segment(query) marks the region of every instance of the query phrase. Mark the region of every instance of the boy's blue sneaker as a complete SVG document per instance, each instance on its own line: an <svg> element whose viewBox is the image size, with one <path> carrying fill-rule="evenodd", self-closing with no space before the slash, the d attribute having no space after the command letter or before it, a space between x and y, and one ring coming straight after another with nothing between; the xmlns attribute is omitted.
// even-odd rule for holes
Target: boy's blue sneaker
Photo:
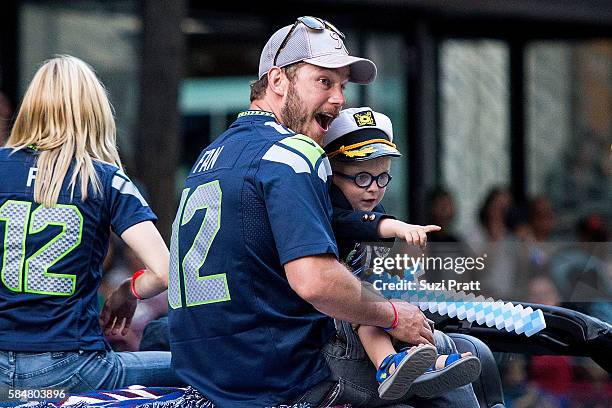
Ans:
<svg viewBox="0 0 612 408"><path fill-rule="evenodd" d="M386 357L378 369L376 376L377 381L380 383L378 390L380 399L394 400L403 397L408 391L414 380L422 374L435 363L437 352L435 347L430 345L421 345L408 349L404 349L396 354L392 354ZM390 372L391 367L394 367L394 372Z"/></svg>

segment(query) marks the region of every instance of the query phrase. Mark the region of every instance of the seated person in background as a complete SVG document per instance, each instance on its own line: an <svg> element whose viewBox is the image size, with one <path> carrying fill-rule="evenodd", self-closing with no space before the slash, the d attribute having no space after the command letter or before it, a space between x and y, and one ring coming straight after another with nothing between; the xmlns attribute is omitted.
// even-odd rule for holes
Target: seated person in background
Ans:
<svg viewBox="0 0 612 408"><path fill-rule="evenodd" d="M612 320L612 285L608 276L609 262L610 235L604 218L596 214L592 214L580 220L576 226L577 242L562 248L552 255L549 263L550 275L561 296L564 301L562 306L588 314L608 322Z"/></svg>
<svg viewBox="0 0 612 408"><path fill-rule="evenodd" d="M486 268L474 275L481 283L482 290L481 294L486 297L490 296L496 298L512 298L514 294L517 266L517 260L513 250L515 241L509 224L509 220L513 206L513 196L507 187L498 186L490 189L485 198L478 213L478 222L474 229L466 235L464 242L477 254L487 254Z"/></svg>
<svg viewBox="0 0 612 408"><path fill-rule="evenodd" d="M573 380L572 366L574 357L568 356L534 355L529 358L528 370L531 381L538 385L539 388L555 395L562 395L567 393L571 388ZM528 284L528 302L554 306L559 306L561 298L558 291L550 277L542 274L532 277Z"/></svg>
<svg viewBox="0 0 612 408"><path fill-rule="evenodd" d="M432 232L428 237L428 242L461 242L460 238L456 235L452 233L450 229L455 217L455 201L451 193L447 190L441 187L437 187L429 193L428 200L430 208L428 208L428 222L435 225L440 226L441 230Z"/></svg>
<svg viewBox="0 0 612 408"><path fill-rule="evenodd" d="M451 257L460 258L475 257L479 256L470 249L458 234L453 233L452 226L455 215L456 204L452 194L445 188L438 186L429 192L427 203L427 214L426 223L439 226L442 230L429 232L426 239L430 245L426 248L426 254L428 258L440 258ZM434 264L427 268L426 279L431 282L439 282L445 279L453 279L463 282L469 282L477 279L473 271L467 269L459 273L453 269L450 273L440 265Z"/></svg>
<svg viewBox="0 0 612 408"><path fill-rule="evenodd" d="M369 250L363 242L377 242L387 239L399 238L413 245L425 246L428 232L439 231L440 227L433 225L423 226L406 224L385 213L384 209L380 203L391 180L390 169L391 157L402 156L393 143L392 125L389 117L364 107L343 110L330 127L323 143L333 169L333 183L329 194L334 208L333 227L341 258L345 259L357 277L364 280L364 252ZM437 356L435 346L421 345L396 352L390 337L379 327L360 325L355 328L367 354L378 369L379 394L381 399L396 399L410 391L419 396L428 397L442 394L451 389L473 382L480 373L480 360L468 353Z"/></svg>

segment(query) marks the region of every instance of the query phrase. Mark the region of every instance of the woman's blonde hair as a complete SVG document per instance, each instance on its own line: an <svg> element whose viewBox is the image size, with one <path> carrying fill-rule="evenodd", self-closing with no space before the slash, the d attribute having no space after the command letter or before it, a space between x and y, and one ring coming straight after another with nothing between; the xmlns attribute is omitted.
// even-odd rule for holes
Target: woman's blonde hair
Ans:
<svg viewBox="0 0 612 408"><path fill-rule="evenodd" d="M92 185L94 197L101 192L101 185L93 164L94 159L113 164L122 169L116 145L116 130L112 108L104 88L91 67L80 59L65 54L49 60L38 70L28 88L6 145L17 150L31 147L38 150L37 169L34 191L34 200L47 206L56 204L70 165L74 162L74 167L70 178L71 198L77 183L80 184L81 197L84 201L88 195L88 184Z"/></svg>

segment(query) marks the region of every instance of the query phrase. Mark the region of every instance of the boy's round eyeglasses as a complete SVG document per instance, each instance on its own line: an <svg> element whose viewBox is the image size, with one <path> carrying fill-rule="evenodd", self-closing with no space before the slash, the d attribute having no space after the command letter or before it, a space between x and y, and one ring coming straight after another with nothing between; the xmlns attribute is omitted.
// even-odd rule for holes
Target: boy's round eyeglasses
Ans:
<svg viewBox="0 0 612 408"><path fill-rule="evenodd" d="M376 176L373 175L368 172L360 172L352 176L338 171L334 171L333 174L352 180L358 187L365 188L369 188L375 180L379 188L383 188L387 186L391 181L392 177L388 172L383 172Z"/></svg>

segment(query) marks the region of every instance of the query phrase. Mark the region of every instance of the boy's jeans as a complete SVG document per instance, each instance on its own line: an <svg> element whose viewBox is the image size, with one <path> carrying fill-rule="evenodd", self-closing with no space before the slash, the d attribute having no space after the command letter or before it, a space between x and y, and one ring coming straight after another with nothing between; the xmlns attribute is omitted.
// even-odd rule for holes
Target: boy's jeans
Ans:
<svg viewBox="0 0 612 408"><path fill-rule="evenodd" d="M337 322L338 336L334 338L324 347L323 352L332 373L330 378L314 387L296 401L302 403L309 403L313 406L330 406L350 403L354 408L361 407L390 407L401 408L413 406L418 407L445 407L478 408L479 405L473 391L471 384L453 390L439 397L427 400L414 397L410 397L410 393L403 399L399 401L386 401L378 398L378 384L375 379L376 369L370 361L350 324L343 322ZM457 351L454 342L448 336L436 330L434 333L438 354L449 354Z"/></svg>
<svg viewBox="0 0 612 408"><path fill-rule="evenodd" d="M109 390L136 384L146 386L177 386L182 385L170 367L170 352L140 352L84 351L30 353L19 352L0 351L0 400L8 399L8 389L35 389L50 388L71 393L102 389Z"/></svg>

